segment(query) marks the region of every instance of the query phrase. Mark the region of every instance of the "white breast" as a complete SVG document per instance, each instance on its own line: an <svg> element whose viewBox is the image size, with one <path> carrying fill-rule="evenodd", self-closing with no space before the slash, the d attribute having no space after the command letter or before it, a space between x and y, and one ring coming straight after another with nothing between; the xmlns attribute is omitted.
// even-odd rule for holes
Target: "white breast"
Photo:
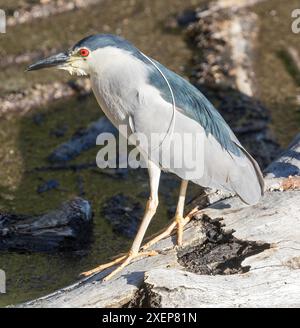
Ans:
<svg viewBox="0 0 300 328"><path fill-rule="evenodd" d="M138 94L147 84L147 67L143 62L136 58L128 52L124 50L112 47L106 47L93 52L93 62L94 71L90 73L93 92L98 102L104 112L114 125L118 126L120 124L128 124L128 119L135 109L138 104Z"/></svg>

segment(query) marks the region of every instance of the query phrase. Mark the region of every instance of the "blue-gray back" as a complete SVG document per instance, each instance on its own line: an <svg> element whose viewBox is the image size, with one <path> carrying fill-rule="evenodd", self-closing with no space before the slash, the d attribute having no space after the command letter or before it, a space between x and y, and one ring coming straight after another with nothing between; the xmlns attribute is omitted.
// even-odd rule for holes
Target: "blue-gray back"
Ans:
<svg viewBox="0 0 300 328"><path fill-rule="evenodd" d="M199 122L206 132L211 134L216 138L223 148L237 155L241 155L241 150L232 137L233 133L230 128L217 110L197 88L187 81L158 62L156 60L155 63L159 68L168 80L174 94L175 102L177 107L184 111L185 114ZM152 68L149 78L150 83L154 85L160 90L163 98L172 104L172 98L170 90L166 82L162 77L160 72L154 67Z"/></svg>

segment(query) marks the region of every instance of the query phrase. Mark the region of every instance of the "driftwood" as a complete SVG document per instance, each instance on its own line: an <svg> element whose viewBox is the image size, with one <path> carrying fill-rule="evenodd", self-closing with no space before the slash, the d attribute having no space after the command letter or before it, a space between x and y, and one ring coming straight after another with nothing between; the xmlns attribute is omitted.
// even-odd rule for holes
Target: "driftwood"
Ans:
<svg viewBox="0 0 300 328"><path fill-rule="evenodd" d="M88 201L80 198L76 198L65 203L59 208L42 215L36 216L29 216L5 213L0 213L0 250L21 251L43 252L66 251L71 251L81 249L87 244L90 238L92 218L92 214L91 207Z"/></svg>
<svg viewBox="0 0 300 328"><path fill-rule="evenodd" d="M267 178L276 178L292 176L300 176L300 134L298 134L291 143L288 147L288 149L281 154L279 158L274 161L266 168L265 173Z"/></svg>
<svg viewBox="0 0 300 328"><path fill-rule="evenodd" d="M218 196L209 198L215 202L209 206L198 211L185 230L183 247L177 251L174 247L175 238L170 236L152 247L159 251L159 255L134 261L120 274L110 281L104 283L100 280L110 269L42 298L20 305L22 307L112 307L135 306L170 307L212 307L216 306L229 307L275 307L284 306L293 307L300 306L300 232L298 228L300 221L300 190L290 190L286 191L267 191L261 202L254 206L246 206L236 196L217 201ZM299 159L300 140L298 136L289 149L267 169L268 175L272 174L271 170L275 163L288 162L300 168ZM284 170L279 181L291 179L284 175L286 171ZM273 183L277 178L270 178ZM276 167L276 175L278 175L278 167Z"/></svg>

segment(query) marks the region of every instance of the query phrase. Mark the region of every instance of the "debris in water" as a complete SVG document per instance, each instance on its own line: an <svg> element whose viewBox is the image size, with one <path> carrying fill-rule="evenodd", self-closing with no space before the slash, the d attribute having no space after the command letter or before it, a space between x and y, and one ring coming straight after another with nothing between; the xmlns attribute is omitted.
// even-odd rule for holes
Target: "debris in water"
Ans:
<svg viewBox="0 0 300 328"><path fill-rule="evenodd" d="M47 181L46 181L39 186L38 185L37 191L38 193L42 193L47 192L51 190L56 189L59 187L59 182L56 180L52 179Z"/></svg>
<svg viewBox="0 0 300 328"><path fill-rule="evenodd" d="M0 250L19 251L42 252L69 251L80 250L88 245L91 237L92 219L92 213L91 206L88 201L81 198L76 198L62 204L60 208L38 216L21 215L8 213L0 213Z"/></svg>
<svg viewBox="0 0 300 328"><path fill-rule="evenodd" d="M102 212L106 219L110 222L112 226L114 231L124 236L129 238L133 238L136 234L143 214L143 208L140 203L136 201L130 197L126 196L120 193L109 199L103 207Z"/></svg>

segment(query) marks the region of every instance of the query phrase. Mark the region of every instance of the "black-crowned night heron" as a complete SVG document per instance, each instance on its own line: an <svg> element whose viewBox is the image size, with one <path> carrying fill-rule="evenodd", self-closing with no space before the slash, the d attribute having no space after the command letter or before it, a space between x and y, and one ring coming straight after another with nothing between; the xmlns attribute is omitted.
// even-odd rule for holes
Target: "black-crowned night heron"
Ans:
<svg viewBox="0 0 300 328"><path fill-rule="evenodd" d="M35 70L47 67L54 67L66 70L72 74L89 75L93 91L101 108L114 125L118 128L124 124L130 133L135 134L140 133L147 137L146 142L137 142L137 147L146 159L150 181L150 195L140 227L128 254L83 274L86 276L120 263L118 267L105 278L110 278L122 269L133 259L142 255L154 255L153 251L145 250L151 245L171 232L173 228L177 228L178 246L182 243L183 226L188 221L183 217L186 191L189 180L204 187L224 190L237 194L246 204L254 204L258 202L263 193L263 179L259 166L243 147L219 113L200 91L187 81L143 53L126 40L118 36L101 34L87 37L77 43L69 51L43 59L28 67L28 70ZM174 221L168 229L141 248L141 244L148 226L157 209L160 174L162 169L176 174L182 179L176 213ZM155 147L150 140L153 134L163 136ZM191 137L188 142L183 142L185 135ZM196 153L201 155L193 160ZM167 160L162 159L167 154ZM193 162L193 167L188 166Z"/></svg>

